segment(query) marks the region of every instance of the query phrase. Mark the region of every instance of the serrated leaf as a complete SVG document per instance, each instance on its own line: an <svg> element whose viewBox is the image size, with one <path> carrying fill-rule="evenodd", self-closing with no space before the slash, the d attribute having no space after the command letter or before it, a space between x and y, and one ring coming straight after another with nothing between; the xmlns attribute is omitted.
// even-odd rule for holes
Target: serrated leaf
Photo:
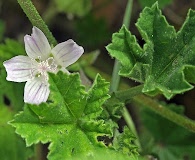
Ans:
<svg viewBox="0 0 195 160"><path fill-rule="evenodd" d="M134 144L132 143L136 138L130 131L127 127L124 127L123 133L117 133L116 131L115 135L116 134L114 138L113 145L113 147L117 150L121 150L122 152L122 153L133 156L139 155L138 150L137 152L138 147Z"/></svg>
<svg viewBox="0 0 195 160"><path fill-rule="evenodd" d="M151 154L156 155L159 159L164 160L170 159L173 160L184 160L186 157L188 160L192 160L195 159L195 150L194 146L195 142L195 134L188 131L172 122L167 120L153 112L149 110L142 108L141 111L141 120L147 130L142 130L141 133L141 137L142 143L144 139L144 143L148 145L143 145L146 154ZM174 104L170 104L168 105L164 103L163 102L163 107L167 107L172 110L178 113L183 114L184 110L183 106L179 106ZM145 147L148 146L148 148Z"/></svg>
<svg viewBox="0 0 195 160"><path fill-rule="evenodd" d="M51 91L48 103L43 103L38 106L26 104L23 112L15 116L14 120L10 123L16 128L16 132L21 135L25 139L28 146L39 142L46 143L50 142L50 147L49 145L50 152L48 156L49 160L56 160L69 158L80 154L88 156L92 154L94 150L100 147L105 147L104 143L98 141L98 136L106 136L111 137L113 133L113 128L117 126L111 121L106 121L99 116L102 111L101 105L104 101L109 98L108 94L108 83L104 80L98 75L91 89L86 94L85 88L81 84L78 74L67 75L60 72L56 75L52 74L50 76L50 87Z"/></svg>
<svg viewBox="0 0 195 160"><path fill-rule="evenodd" d="M104 109L106 112L105 118L107 117L112 119L113 121L117 122L122 116L123 111L123 107L125 106L124 102L122 102L118 99L117 99L115 95L113 94L111 98L106 101L106 103L104 103Z"/></svg>
<svg viewBox="0 0 195 160"><path fill-rule="evenodd" d="M100 108L107 99L111 97L106 93L108 93L109 83L107 82L99 76L97 76L93 85L89 91L88 92L87 103L85 107L84 114L88 116L89 119L94 118L95 118L99 117L102 112L103 108ZM98 96L98 100L97 98Z"/></svg>
<svg viewBox="0 0 195 160"><path fill-rule="evenodd" d="M134 36L123 26L121 30L113 35L113 39L111 44L107 48L110 54L121 62L122 66L120 72L121 76L125 76L138 81L144 83L143 92L151 95L155 95L158 93L164 94L166 98L170 98L176 94L182 93L189 90L194 87L185 78L184 73L184 68L188 66L192 67L193 69L189 70L191 75L194 70L195 60L195 34L195 11L190 10L186 19L181 29L176 33L175 28L169 25L159 9L157 3L150 8L146 7L142 12L138 21L136 25L146 43L144 45L143 50L138 44Z"/></svg>

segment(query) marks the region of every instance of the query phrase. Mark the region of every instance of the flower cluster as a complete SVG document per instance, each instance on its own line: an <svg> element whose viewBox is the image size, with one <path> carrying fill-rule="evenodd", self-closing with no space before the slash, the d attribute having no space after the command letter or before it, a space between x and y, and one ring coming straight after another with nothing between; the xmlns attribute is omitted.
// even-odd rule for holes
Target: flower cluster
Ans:
<svg viewBox="0 0 195 160"><path fill-rule="evenodd" d="M7 80L17 82L23 82L27 81L25 85L24 92L24 102L32 104L39 104L47 101L50 92L49 88L48 77L48 72L56 73L60 70L66 73L69 73L66 68L67 67L77 61L84 51L83 47L79 46L71 39L64 42L60 43L53 48L52 49L46 37L42 31L36 27L33 27L31 36L26 34L24 38L25 48L26 52L28 56L24 56L20 55L12 58L4 62L3 65L5 66L7 73Z"/></svg>

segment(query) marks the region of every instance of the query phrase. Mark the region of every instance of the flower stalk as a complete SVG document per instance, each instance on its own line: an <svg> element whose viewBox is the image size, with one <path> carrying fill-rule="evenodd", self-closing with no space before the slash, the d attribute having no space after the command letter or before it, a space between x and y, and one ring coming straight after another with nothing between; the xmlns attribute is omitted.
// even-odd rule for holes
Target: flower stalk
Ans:
<svg viewBox="0 0 195 160"><path fill-rule="evenodd" d="M42 30L45 35L47 38L50 44L55 46L57 43L56 39L54 37L48 28L48 27L43 20L40 15L31 1L32 0L17 0L19 4L28 18L32 24L32 25L37 27Z"/></svg>

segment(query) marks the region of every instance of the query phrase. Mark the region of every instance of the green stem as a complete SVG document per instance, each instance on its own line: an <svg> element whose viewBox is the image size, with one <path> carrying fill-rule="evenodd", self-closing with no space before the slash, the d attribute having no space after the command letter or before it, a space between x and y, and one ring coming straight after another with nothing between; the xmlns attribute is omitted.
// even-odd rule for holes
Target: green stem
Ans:
<svg viewBox="0 0 195 160"><path fill-rule="evenodd" d="M118 75L121 65L119 61L115 60L114 68L113 70L112 77L111 81L110 92L115 92L116 97L120 98L120 100L125 101L132 98L134 96L141 93L143 86L140 86L136 88L131 89L124 91L120 91L116 92L118 88L120 80L120 76ZM133 121L131 116L126 108L124 108L123 112L123 116L127 124L130 129L134 134L137 138L135 142L139 148L140 152L142 149L137 132ZM133 0L128 0L128 1L125 12L124 16L123 23L128 29L129 27L131 16L132 7L133 3Z"/></svg>
<svg viewBox="0 0 195 160"><path fill-rule="evenodd" d="M112 75L111 83L110 88L110 92L114 92L117 91L119 84L120 80L120 76L118 75L119 71L121 65L119 61L115 60L115 62ZM123 23L128 29L129 27L131 17L131 13L132 9L133 0L128 0L128 1L125 12L124 16Z"/></svg>
<svg viewBox="0 0 195 160"><path fill-rule="evenodd" d="M136 138L135 143L138 147L141 152L142 148L141 145L138 134L137 135L137 131L134 124L131 116L126 108L127 107L124 107L123 116L126 122L128 127L131 129L132 133L134 133L134 135L135 135L137 139Z"/></svg>
<svg viewBox="0 0 195 160"><path fill-rule="evenodd" d="M123 24L128 28L129 28L131 17L132 8L133 4L133 0L128 0L128 1L125 12L123 20Z"/></svg>
<svg viewBox="0 0 195 160"><path fill-rule="evenodd" d="M42 30L48 39L49 43L53 45L56 45L57 43L56 39L55 39L45 23L41 17L31 1L32 0L18 0L18 2L25 13L29 19L33 26L37 26L38 28Z"/></svg>
<svg viewBox="0 0 195 160"><path fill-rule="evenodd" d="M115 94L116 98L120 99L122 102L126 102L126 101L130 100L135 96L142 94L143 85L138 85L140 86L136 86L129 89L120 91L116 91Z"/></svg>
<svg viewBox="0 0 195 160"><path fill-rule="evenodd" d="M117 60L115 60L113 71L112 76L110 88L110 92L114 92L117 91L119 84L120 80L120 76L118 74L120 67L120 62Z"/></svg>
<svg viewBox="0 0 195 160"><path fill-rule="evenodd" d="M156 101L150 98L143 95L138 95L140 96L136 96L133 98L133 102L141 106L146 107L152 110L163 117L183 127L190 131L195 133L195 122L186 117L183 116L176 113L172 111L160 104Z"/></svg>

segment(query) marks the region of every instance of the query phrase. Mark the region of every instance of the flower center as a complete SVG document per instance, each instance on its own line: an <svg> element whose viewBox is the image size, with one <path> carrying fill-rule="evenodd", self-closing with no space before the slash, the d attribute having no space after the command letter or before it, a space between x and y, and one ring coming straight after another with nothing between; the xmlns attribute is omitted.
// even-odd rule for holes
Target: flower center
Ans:
<svg viewBox="0 0 195 160"><path fill-rule="evenodd" d="M58 66L55 62L54 58L53 57L49 57L47 60L43 61L42 62L41 57L37 57L39 58L35 60L36 59L32 59L32 65L35 66L37 66L32 70L31 74L32 78L34 77L38 77L42 78L43 81L46 82L48 81L48 75L47 71L48 72L56 73L57 72L57 68Z"/></svg>

